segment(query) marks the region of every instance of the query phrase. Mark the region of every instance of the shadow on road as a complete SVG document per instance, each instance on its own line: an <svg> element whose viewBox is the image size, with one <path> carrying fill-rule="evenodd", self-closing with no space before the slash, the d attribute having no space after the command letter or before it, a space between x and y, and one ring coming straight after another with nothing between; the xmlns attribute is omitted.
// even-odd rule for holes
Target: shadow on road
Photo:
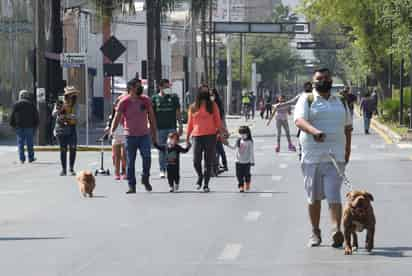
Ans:
<svg viewBox="0 0 412 276"><path fill-rule="evenodd" d="M56 240L65 239L65 237L0 237L0 242L3 241L24 241L41 240Z"/></svg>
<svg viewBox="0 0 412 276"><path fill-rule="evenodd" d="M211 191L206 194L217 194L215 195L222 194L234 194L243 195L254 194L252 195L261 194L271 194L275 195L276 194L288 194L288 192L284 192L278 191L280 192L268 191L252 191L241 193L238 191L224 191L221 190L217 191ZM193 191L187 190L189 191L179 191L174 193L177 194L205 194L202 190L197 191ZM155 192L151 191L150 194L160 194L169 195L173 193L165 191L163 192ZM145 192L137 192L137 194L149 194L150 193Z"/></svg>
<svg viewBox="0 0 412 276"><path fill-rule="evenodd" d="M375 248L370 254L374 256L380 256L394 258L412 258L412 247L378 247L380 248Z"/></svg>

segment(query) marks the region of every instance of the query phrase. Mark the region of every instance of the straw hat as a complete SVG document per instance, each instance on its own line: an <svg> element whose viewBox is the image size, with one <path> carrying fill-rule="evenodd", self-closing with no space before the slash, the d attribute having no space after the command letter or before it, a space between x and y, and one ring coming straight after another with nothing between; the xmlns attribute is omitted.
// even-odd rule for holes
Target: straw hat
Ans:
<svg viewBox="0 0 412 276"><path fill-rule="evenodd" d="M64 96L78 96L80 93L80 91L73 86L68 86L64 88L65 94L64 92Z"/></svg>

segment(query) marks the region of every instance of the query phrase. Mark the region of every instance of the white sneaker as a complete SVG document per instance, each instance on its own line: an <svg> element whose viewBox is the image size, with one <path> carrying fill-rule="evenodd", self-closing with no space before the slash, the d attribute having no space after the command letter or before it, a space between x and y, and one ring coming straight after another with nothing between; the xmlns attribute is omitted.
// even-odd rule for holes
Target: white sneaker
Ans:
<svg viewBox="0 0 412 276"><path fill-rule="evenodd" d="M161 171L160 174L160 178L163 179L166 177L166 173L163 171Z"/></svg>

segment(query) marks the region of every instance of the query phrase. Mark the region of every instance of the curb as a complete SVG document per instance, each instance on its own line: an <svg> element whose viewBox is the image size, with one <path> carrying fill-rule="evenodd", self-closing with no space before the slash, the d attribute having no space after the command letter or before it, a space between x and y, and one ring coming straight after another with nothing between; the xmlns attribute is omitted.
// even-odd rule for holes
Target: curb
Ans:
<svg viewBox="0 0 412 276"><path fill-rule="evenodd" d="M372 119L371 122L371 126L385 141L388 144L398 143L406 139L404 139L404 138L392 130L390 128L379 122L375 119Z"/></svg>
<svg viewBox="0 0 412 276"><path fill-rule="evenodd" d="M377 121L376 119L372 118L370 127L381 136L384 141L388 144L392 144L401 141L402 137L383 124ZM359 107L355 109L355 113L359 118L363 118L360 114Z"/></svg>
<svg viewBox="0 0 412 276"><path fill-rule="evenodd" d="M60 150L59 146L35 146L34 148L35 152L55 152L60 151ZM80 145L82 146L77 146L77 151L80 152L99 152L101 151L101 147L99 146L90 146ZM112 150L111 146L104 146L103 149L105 151L112 151Z"/></svg>

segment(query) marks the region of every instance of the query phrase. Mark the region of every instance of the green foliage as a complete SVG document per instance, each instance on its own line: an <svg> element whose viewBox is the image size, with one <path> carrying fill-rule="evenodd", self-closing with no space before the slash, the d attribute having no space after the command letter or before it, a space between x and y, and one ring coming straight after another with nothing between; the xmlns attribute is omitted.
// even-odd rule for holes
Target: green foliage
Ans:
<svg viewBox="0 0 412 276"><path fill-rule="evenodd" d="M381 115L382 119L386 121L397 122L399 121L400 105L400 94L399 90L395 90L391 99L386 99L382 102L381 102L379 106L379 110L383 110ZM408 113L410 108L411 92L411 88L409 87L404 90L404 102L403 106L404 116L404 122L402 123L406 124L409 122Z"/></svg>
<svg viewBox="0 0 412 276"><path fill-rule="evenodd" d="M349 39L350 45L349 49L355 52L355 55L347 51L340 55L339 59L343 61L351 61L346 65L345 71L351 71L348 75L354 75L359 72L359 67L364 72L369 72L378 77L378 81L383 88L386 89L386 81L383 76L386 74L390 44L390 26L384 23L385 13L385 7L389 1L387 0L304 0L301 9L310 20L314 21L323 26L333 24L337 26L341 33L345 34Z"/></svg>

